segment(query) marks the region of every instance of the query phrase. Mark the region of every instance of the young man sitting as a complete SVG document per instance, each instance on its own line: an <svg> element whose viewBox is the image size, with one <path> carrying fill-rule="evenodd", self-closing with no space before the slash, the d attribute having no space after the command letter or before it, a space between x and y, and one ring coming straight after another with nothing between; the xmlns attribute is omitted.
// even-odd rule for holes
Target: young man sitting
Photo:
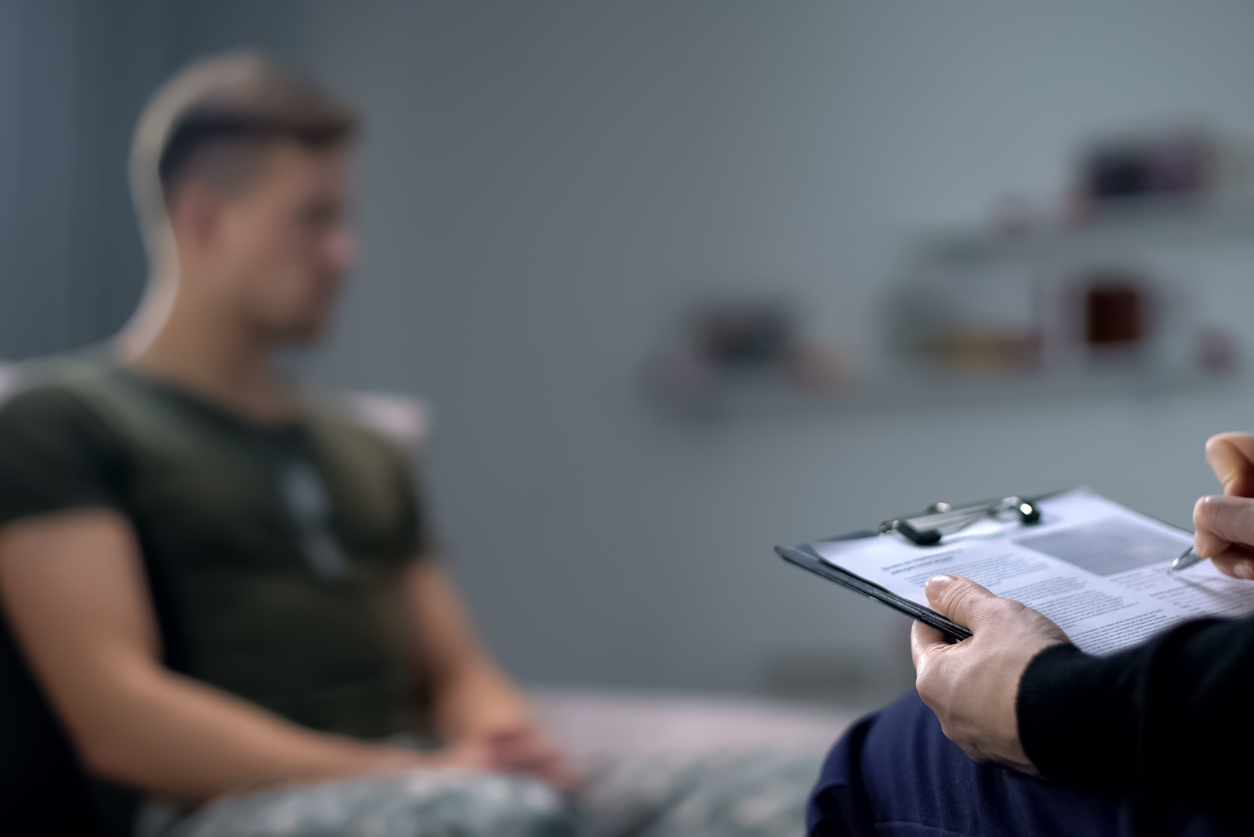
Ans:
<svg viewBox="0 0 1254 837"><path fill-rule="evenodd" d="M276 370L271 357L281 347L315 341L325 330L354 251L346 222L353 115L325 93L250 54L207 60L181 73L155 96L138 126L132 157L132 185L152 266L151 288L135 320L108 349L42 364L0 410L0 588L5 616L33 673L88 773L143 794L142 826L147 834L208 835L565 835L576 823L567 795L578 779L566 756L544 737L523 697L480 644L436 551L402 451L356 421L334 398L302 392ZM724 795L755 807L756 819L734 819L735 807L701 803L697 774L655 771L633 787L602 783L583 788L583 826L598 834L771 834L800 824L805 791L816 762L805 761L769 788L754 774L723 774Z"/></svg>

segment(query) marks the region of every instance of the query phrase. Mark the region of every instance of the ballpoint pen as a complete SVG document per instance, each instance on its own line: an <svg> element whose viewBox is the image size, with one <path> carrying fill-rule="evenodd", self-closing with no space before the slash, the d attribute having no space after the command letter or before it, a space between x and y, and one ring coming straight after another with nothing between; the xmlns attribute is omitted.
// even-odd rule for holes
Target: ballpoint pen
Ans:
<svg viewBox="0 0 1254 837"><path fill-rule="evenodd" d="M1206 559L1194 552L1193 547L1189 547L1186 551L1173 561L1168 572L1174 572L1183 570L1196 564Z"/></svg>

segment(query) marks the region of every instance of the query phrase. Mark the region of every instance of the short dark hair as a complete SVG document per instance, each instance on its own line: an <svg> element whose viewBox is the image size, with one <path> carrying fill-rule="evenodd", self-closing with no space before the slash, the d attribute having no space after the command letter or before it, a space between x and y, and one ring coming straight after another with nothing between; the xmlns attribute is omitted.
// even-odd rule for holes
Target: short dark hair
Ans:
<svg viewBox="0 0 1254 837"><path fill-rule="evenodd" d="M351 141L359 125L354 111L315 84L292 73L259 53L237 52L198 61L179 72L153 96L140 119L131 150L131 186L139 217L146 234L151 234L165 222L167 204L185 177L212 151L225 148L255 148L277 140L288 140L313 149L333 148Z"/></svg>

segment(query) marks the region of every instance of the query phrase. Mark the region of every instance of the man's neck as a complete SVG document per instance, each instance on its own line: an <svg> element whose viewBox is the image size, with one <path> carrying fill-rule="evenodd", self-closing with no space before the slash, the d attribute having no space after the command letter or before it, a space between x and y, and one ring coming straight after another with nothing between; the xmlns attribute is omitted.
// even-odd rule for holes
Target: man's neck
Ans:
<svg viewBox="0 0 1254 837"><path fill-rule="evenodd" d="M253 420L272 422L289 420L299 413L295 393L270 362L271 346L236 317L222 316L211 307L174 292L174 281L159 279L131 324L114 340L120 361L145 373L176 385Z"/></svg>

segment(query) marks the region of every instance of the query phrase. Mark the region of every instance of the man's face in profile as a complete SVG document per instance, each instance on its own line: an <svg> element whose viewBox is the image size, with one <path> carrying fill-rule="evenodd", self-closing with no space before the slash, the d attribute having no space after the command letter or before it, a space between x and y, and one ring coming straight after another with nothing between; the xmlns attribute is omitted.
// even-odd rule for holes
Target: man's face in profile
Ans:
<svg viewBox="0 0 1254 837"><path fill-rule="evenodd" d="M307 343L315 341L323 334L333 311L343 279L352 265L355 242L346 222L349 187L348 155L343 149L312 150L291 142L277 142L266 148L252 184L220 208L217 258L229 300L247 324L279 343Z"/></svg>

